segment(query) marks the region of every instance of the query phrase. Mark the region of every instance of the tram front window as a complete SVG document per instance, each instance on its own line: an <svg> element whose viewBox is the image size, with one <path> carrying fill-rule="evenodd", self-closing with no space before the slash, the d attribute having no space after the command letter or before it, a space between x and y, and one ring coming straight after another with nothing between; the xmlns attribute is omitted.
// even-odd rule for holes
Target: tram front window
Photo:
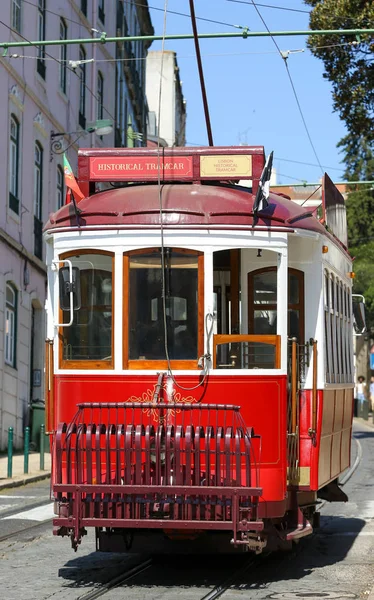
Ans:
<svg viewBox="0 0 374 600"><path fill-rule="evenodd" d="M61 328L62 352L63 367L71 367L94 368L98 366L109 369L113 364L112 353L113 338L112 334L113 330L112 318L113 312L113 255L109 253L88 251L83 251L72 254L67 254L62 257L71 261L73 268L79 269L80 297L80 305L73 311L73 323L69 326ZM62 323L69 323L71 315L69 309L62 304ZM101 363L94 366L93 361Z"/></svg>
<svg viewBox="0 0 374 600"><path fill-rule="evenodd" d="M133 361L166 360L165 339L165 321L167 332L167 349L170 360L196 360L198 356L198 273L199 255L190 251L165 248L163 270L160 249L129 253L129 274L128 283L129 287L128 334L128 360ZM164 287L165 302L162 293Z"/></svg>

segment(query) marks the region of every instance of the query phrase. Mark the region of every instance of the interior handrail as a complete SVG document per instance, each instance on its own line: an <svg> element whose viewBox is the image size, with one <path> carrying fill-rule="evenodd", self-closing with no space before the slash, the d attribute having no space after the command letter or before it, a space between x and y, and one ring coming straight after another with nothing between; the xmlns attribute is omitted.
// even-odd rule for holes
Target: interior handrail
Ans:
<svg viewBox="0 0 374 600"><path fill-rule="evenodd" d="M275 368L280 369L280 358L281 336L277 335L271 335L267 334L263 335L245 334L213 334L213 368L217 368L216 363L217 363L216 354L217 346L222 344L233 343L247 342L268 344L275 347Z"/></svg>

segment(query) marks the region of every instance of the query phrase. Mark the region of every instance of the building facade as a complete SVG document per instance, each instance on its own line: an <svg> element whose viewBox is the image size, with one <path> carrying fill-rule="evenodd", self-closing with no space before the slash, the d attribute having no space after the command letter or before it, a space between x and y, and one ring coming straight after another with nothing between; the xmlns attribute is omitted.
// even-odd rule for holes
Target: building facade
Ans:
<svg viewBox="0 0 374 600"><path fill-rule="evenodd" d="M144 89L145 61L141 53L147 50L143 47L131 48L136 59L124 82L118 75L118 44L84 44L77 43L70 45L15 47L0 59L0 86L2 145L0 210L0 451L6 448L9 426L13 427L15 448L22 447L25 426L30 425L30 405L44 399L44 352L45 320L44 311L46 280L42 234L43 222L65 202L63 151L75 171L78 147L126 145L125 120L119 118L119 98L127 107L127 114L139 134L138 139L146 139L147 108ZM37 0L33 3L20 0L3 0L0 41L84 39L118 35L121 16L127 14L129 36L153 32L146 0L138 8L137 3L120 0ZM103 119L109 119L113 126L112 133L101 137L86 131L94 129L94 124Z"/></svg>
<svg viewBox="0 0 374 600"><path fill-rule="evenodd" d="M176 55L175 51L164 51L164 55L162 60L162 51L150 51L147 56L146 79L146 91L149 110L149 119L148 138L154 140L159 137L166 142L167 146L185 146L186 142L186 102L183 96ZM159 109L159 104L161 73L161 62L163 59L162 70L161 111ZM158 123L159 113L160 111L160 121Z"/></svg>

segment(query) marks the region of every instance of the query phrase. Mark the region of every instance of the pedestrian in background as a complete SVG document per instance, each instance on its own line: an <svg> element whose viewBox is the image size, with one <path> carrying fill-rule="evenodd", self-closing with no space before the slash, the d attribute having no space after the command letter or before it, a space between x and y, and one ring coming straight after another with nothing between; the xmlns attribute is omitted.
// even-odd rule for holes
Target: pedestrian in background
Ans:
<svg viewBox="0 0 374 600"><path fill-rule="evenodd" d="M371 376L370 387L370 405L371 403L370 409L372 413L374 409L374 376Z"/></svg>
<svg viewBox="0 0 374 600"><path fill-rule="evenodd" d="M361 412L362 406L367 394L365 378L365 377L361 375L358 377L358 381L356 385L356 398L358 399L358 403L359 415Z"/></svg>

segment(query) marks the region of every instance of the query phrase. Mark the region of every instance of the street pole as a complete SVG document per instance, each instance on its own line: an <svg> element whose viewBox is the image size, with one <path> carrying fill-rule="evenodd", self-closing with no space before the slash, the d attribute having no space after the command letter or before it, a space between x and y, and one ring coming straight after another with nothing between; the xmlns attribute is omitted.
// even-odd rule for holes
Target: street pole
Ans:
<svg viewBox="0 0 374 600"><path fill-rule="evenodd" d="M12 470L13 450L13 427L9 427L8 430L8 457L7 472L7 476L8 478L12 478Z"/></svg>

